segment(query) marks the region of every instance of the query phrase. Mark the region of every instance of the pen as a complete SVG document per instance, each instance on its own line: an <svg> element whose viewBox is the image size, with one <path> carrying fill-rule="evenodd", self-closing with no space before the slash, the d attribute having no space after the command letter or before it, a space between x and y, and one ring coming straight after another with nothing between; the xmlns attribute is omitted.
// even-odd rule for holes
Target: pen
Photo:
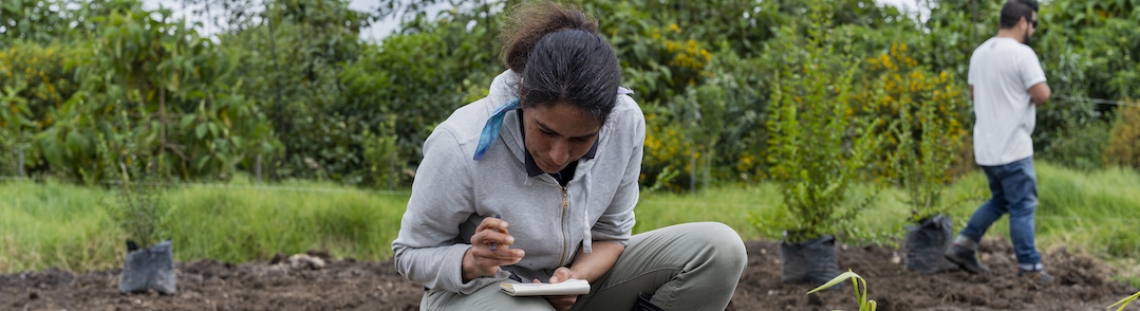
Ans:
<svg viewBox="0 0 1140 311"><path fill-rule="evenodd" d="M489 247L491 251L495 251L496 249L496 244L493 242L491 242ZM498 213L497 213L493 216L496 217L494 218L501 219L501 215Z"/></svg>

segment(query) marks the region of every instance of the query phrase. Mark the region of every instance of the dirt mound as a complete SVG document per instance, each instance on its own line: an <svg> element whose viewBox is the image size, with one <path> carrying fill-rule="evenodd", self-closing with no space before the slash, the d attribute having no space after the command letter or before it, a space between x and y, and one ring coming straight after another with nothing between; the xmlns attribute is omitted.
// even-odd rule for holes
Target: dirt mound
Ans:
<svg viewBox="0 0 1140 311"><path fill-rule="evenodd" d="M352 259L334 260L327 253L309 252L309 256L328 262L322 267L292 264L282 254L272 260L235 264L206 260L177 264L179 279L178 295L165 296L154 293L122 295L117 292L118 270L97 271L78 275L53 269L0 276L0 310L405 310L417 310L423 288L397 275L391 262L358 262ZM1135 291L1126 285L1108 280L1110 270L1094 259L1058 250L1046 255L1045 263L1057 280L1052 284L1040 284L1033 281L1017 279L1013 253L1007 241L987 240L980 249L984 260L995 272L987 276L971 275L961 272L925 275L905 271L901 266L901 250L881 247L841 247L839 258L841 270L851 269L868 279L871 298L878 302L881 310L1099 310ZM855 303L850 288L809 295L810 286L781 284L777 242L755 241L747 243L749 263L728 310L810 310L855 309Z"/></svg>

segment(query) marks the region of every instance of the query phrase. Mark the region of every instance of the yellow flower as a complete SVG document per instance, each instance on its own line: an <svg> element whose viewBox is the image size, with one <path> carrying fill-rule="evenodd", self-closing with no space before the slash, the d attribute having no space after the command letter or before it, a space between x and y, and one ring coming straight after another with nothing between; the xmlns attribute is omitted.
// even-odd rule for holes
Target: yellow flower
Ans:
<svg viewBox="0 0 1140 311"><path fill-rule="evenodd" d="M673 31L678 34L682 32L678 25L676 23L672 23L668 26L668 30Z"/></svg>

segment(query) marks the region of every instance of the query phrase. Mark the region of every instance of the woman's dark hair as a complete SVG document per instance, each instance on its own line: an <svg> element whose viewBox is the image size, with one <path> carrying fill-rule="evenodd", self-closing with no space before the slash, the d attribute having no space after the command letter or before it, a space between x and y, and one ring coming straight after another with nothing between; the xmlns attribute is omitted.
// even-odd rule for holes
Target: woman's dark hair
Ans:
<svg viewBox="0 0 1140 311"><path fill-rule="evenodd" d="M617 58L611 46L597 34L597 21L579 11L565 8L552 2L535 2L518 5L511 15L509 27L503 33L503 58L507 65L523 78L520 87L522 107L531 107L564 103L573 105L593 116L601 125L605 120L616 104L617 92L621 82L621 73Z"/></svg>
<svg viewBox="0 0 1140 311"><path fill-rule="evenodd" d="M1003 29L1008 29L1016 26L1019 20L1023 17L1025 18L1027 22L1031 22L1033 12L1038 11L1039 7L1038 3L1034 0L1010 0L1003 5L1000 14L1000 27Z"/></svg>

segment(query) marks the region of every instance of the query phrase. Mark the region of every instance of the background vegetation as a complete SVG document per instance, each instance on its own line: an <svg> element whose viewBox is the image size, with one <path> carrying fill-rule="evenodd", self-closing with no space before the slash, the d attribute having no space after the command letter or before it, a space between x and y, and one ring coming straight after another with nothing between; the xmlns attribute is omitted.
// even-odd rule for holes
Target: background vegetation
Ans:
<svg viewBox="0 0 1140 311"><path fill-rule="evenodd" d="M191 24L172 18L170 9L144 10L137 0L7 0L0 12L0 120L1 174L12 176L20 172L86 184L110 179L109 171L130 152L154 154L158 178L174 181L227 181L240 171L275 181L294 179L329 180L348 185L387 187L407 186L418 163L423 138L454 109L481 96L503 67L498 58L498 33L504 11L519 1L464 3L431 19L421 10L439 0L387 1L375 12L353 11L344 0L179 0L180 5L196 5L205 24ZM828 55L844 55L854 67L850 100L858 115L888 120L924 104L935 103L949 139L967 145L971 121L964 80L971 49L995 33L1000 0L947 0L923 2L931 10L921 16L868 0L832 0L814 11L807 0L779 1L717 0L698 3L575 0L569 2L601 18L602 32L617 48L625 71L625 85L635 90L649 123L643 183L683 191L717 184L759 181L768 177L769 108L782 64L795 62L802 45L775 43L807 39L815 25L803 16L812 11L826 21ZM1140 11L1131 1L1098 2L1055 0L1041 7L1040 28L1034 42L1057 98L1040 110L1035 142L1043 157L1065 165L1088 169L1136 162L1133 155L1119 147L1135 142L1136 123L1117 117L1117 106L1089 98L1121 101L1138 96L1140 37L1132 30ZM401 30L377 43L359 39L360 29L383 18L401 19ZM867 178L895 176L885 154L882 163L869 163ZM205 26L215 30L209 37L199 34Z"/></svg>

